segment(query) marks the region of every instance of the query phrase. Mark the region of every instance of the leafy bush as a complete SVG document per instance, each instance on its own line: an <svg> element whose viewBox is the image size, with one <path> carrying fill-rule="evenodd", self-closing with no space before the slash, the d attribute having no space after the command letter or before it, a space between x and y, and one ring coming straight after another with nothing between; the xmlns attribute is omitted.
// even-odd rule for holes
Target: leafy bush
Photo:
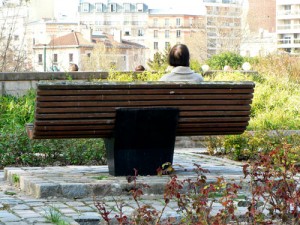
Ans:
<svg viewBox="0 0 300 225"><path fill-rule="evenodd" d="M58 165L65 165L74 164L78 165L85 164L104 164L106 159L104 144L102 139L79 139L57 140L30 140L27 136L25 129L25 124L33 121L34 113L35 91L29 91L27 95L19 97L9 96L1 96L0 113L1 114L0 121L0 168L10 165L20 165L41 166L57 164Z"/></svg>
<svg viewBox="0 0 300 225"><path fill-rule="evenodd" d="M291 152L295 153L300 151L300 135L296 133L288 135L283 132L277 131L278 132L257 131L255 132L245 132L240 135L231 135L215 137L211 137L207 138L209 149L210 154L225 154L231 158L237 160L256 160L259 152L267 154L273 149L285 143L290 145ZM297 153L294 156L295 161L300 161L300 157Z"/></svg>
<svg viewBox="0 0 300 225"><path fill-rule="evenodd" d="M169 179L164 188L163 198L159 207L143 200L144 193L150 186L146 183L142 182L137 179L138 171L135 169L135 175L127 177L129 193L129 198L133 200L136 204L128 204L128 199L113 198L114 202L107 202L106 196L99 196L99 201L95 196L94 204L106 224L159 224L163 225L176 224L205 224L210 225L217 224L221 225L234 224L299 224L300 220L299 205L300 207L300 197L299 179L296 178L300 168L296 167L294 156L295 152L291 145L284 142L276 146L270 145L271 151L268 153L260 153L256 160L243 166L243 173L246 179L239 183L233 179L227 180L223 177L216 177L216 181L212 182L208 182L206 175L209 171L202 168L199 164L194 164L196 176L181 180L174 174L169 174ZM163 218L166 208L171 205L177 207L175 212L178 217L174 219L173 212ZM244 207L245 211L240 213L236 211L236 205ZM245 190L242 188L249 188L250 192L250 196L245 196ZM215 207L216 202L219 206Z"/></svg>
<svg viewBox="0 0 300 225"><path fill-rule="evenodd" d="M271 75L264 75L259 73L245 74L238 72L229 73L227 72L220 72L205 80L220 81L254 81L256 85L252 105L251 118L247 130L295 130L300 129L300 84L296 83L292 80L290 80L283 76L279 79Z"/></svg>
<svg viewBox="0 0 300 225"><path fill-rule="evenodd" d="M300 58L298 57L288 56L290 55L284 54L279 55L277 54L271 54L265 57L261 57L251 63L254 71L255 70L259 72L258 73L264 77L270 77L270 76L275 78L278 80L289 80L295 82L299 84L300 82Z"/></svg>
<svg viewBox="0 0 300 225"><path fill-rule="evenodd" d="M110 71L109 75L107 79L110 81L123 82L144 81L155 81L159 80L164 73L162 72L156 72L146 71L135 73L125 73L114 71Z"/></svg>
<svg viewBox="0 0 300 225"><path fill-rule="evenodd" d="M101 139L81 139L37 140L31 140L28 138L24 129L18 129L13 132L3 132L0 136L0 168L7 166L22 166L26 165L33 166L60 165L101 165L106 163L106 157L103 140Z"/></svg>
<svg viewBox="0 0 300 225"><path fill-rule="evenodd" d="M206 63L210 66L211 69L220 70L222 70L226 65L231 67L233 69L240 69L242 65L245 61L243 57L236 53L232 52L224 52L217 55L213 55L212 57L208 59Z"/></svg>

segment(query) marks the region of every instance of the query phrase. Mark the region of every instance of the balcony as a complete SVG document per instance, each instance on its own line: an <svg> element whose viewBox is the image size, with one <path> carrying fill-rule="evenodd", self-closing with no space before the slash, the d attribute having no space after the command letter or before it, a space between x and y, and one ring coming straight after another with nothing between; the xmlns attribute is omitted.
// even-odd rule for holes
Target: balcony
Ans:
<svg viewBox="0 0 300 225"><path fill-rule="evenodd" d="M277 25L277 33L299 33L300 25L300 24L286 24L282 25Z"/></svg>
<svg viewBox="0 0 300 225"><path fill-rule="evenodd" d="M277 44L278 48L300 48L300 38L296 39L277 39Z"/></svg>
<svg viewBox="0 0 300 225"><path fill-rule="evenodd" d="M276 3L278 5L293 5L294 4L295 5L300 4L300 0L277 0Z"/></svg>
<svg viewBox="0 0 300 225"><path fill-rule="evenodd" d="M299 19L300 17L300 10L278 10L277 13L277 19Z"/></svg>

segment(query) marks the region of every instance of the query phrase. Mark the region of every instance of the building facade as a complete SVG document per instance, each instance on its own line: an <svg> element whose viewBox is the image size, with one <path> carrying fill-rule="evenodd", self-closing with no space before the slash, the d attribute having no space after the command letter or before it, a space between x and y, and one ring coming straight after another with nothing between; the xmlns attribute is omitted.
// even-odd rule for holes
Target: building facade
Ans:
<svg viewBox="0 0 300 225"><path fill-rule="evenodd" d="M148 17L148 8L146 4L139 2L134 3L132 0L127 2L121 1L116 0L112 2L107 0L106 1L92 0L84 0L79 5L79 17L80 23L85 25L92 29L94 34L100 33L102 32L110 34L114 34L115 31L121 31L121 33L123 40L144 44L145 40L145 36L146 28Z"/></svg>
<svg viewBox="0 0 300 225"><path fill-rule="evenodd" d="M208 46L208 58L215 54L225 51L230 51L239 52L242 38L242 3L238 0L203 0L203 4L205 5L207 12L206 14L207 18L207 25L206 29Z"/></svg>
<svg viewBox="0 0 300 225"><path fill-rule="evenodd" d="M147 40L146 45L149 49L149 58L153 59L154 54L157 52L162 52L166 49L176 44L183 43L189 47L191 55L191 58L195 59L202 60L206 58L207 50L207 44L205 31L206 19L204 13L194 12L185 12L181 9L180 11L171 9L167 10L149 9L149 16L147 28Z"/></svg>
<svg viewBox="0 0 300 225"><path fill-rule="evenodd" d="M53 38L46 45L42 44L38 44L34 45L33 50L33 55L34 69L41 72L44 71L68 71L70 63L77 64L81 68L82 57L91 53L94 47L94 45L91 40L89 40L82 34L78 32L72 32L65 35L58 37Z"/></svg>
<svg viewBox="0 0 300 225"><path fill-rule="evenodd" d="M287 52L291 54L300 55L300 0L277 0L276 3L277 15L276 19L277 37L277 48L279 51L283 51Z"/></svg>
<svg viewBox="0 0 300 225"><path fill-rule="evenodd" d="M273 52L277 52L276 37L276 0L248 0L244 2L243 6L242 29L242 40L240 54L244 56L265 56Z"/></svg>

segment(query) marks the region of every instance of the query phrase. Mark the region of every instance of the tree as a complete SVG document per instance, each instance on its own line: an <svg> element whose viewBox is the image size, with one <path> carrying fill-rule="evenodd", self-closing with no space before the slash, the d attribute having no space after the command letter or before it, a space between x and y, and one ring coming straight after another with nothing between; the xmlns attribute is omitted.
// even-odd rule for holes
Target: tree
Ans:
<svg viewBox="0 0 300 225"><path fill-rule="evenodd" d="M109 71L110 69L114 69L118 70L119 69L118 62L120 61L119 59L122 55L119 49L111 45L107 46L104 42L100 42L95 45L95 46L91 54L88 56L83 57L82 62L82 70L85 71L100 71L98 70L105 71Z"/></svg>
<svg viewBox="0 0 300 225"><path fill-rule="evenodd" d="M168 66L168 55L170 51L171 47L169 46L164 50L163 54L162 52L156 52L154 55L153 60L149 59L147 63L147 64L152 71L161 72L165 72Z"/></svg>
<svg viewBox="0 0 300 225"><path fill-rule="evenodd" d="M19 3L15 3L7 1L2 1L2 7L0 7L0 72L14 72L30 70L31 69L31 65L26 53L27 44L27 40L26 25L28 21L27 6L28 1L20 1Z"/></svg>

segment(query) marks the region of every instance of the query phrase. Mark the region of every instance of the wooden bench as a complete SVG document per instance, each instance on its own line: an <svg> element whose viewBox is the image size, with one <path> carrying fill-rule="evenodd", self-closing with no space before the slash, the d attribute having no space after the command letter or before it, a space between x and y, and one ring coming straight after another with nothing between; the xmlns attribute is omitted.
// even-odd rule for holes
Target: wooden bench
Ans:
<svg viewBox="0 0 300 225"><path fill-rule="evenodd" d="M137 83L93 82L77 82L68 81L64 82L41 82L37 84L37 92L34 124L27 124L27 133L31 139L85 138L105 138L108 155L109 172L113 175L127 175L135 168L143 175L156 173L156 168L168 161L172 163L175 139L176 136L220 135L239 134L244 133L250 118L250 105L252 101L255 86L253 82L203 82L199 84L179 82L173 83L159 82ZM166 157L165 148L169 153ZM139 161L137 165L134 160Z"/></svg>

